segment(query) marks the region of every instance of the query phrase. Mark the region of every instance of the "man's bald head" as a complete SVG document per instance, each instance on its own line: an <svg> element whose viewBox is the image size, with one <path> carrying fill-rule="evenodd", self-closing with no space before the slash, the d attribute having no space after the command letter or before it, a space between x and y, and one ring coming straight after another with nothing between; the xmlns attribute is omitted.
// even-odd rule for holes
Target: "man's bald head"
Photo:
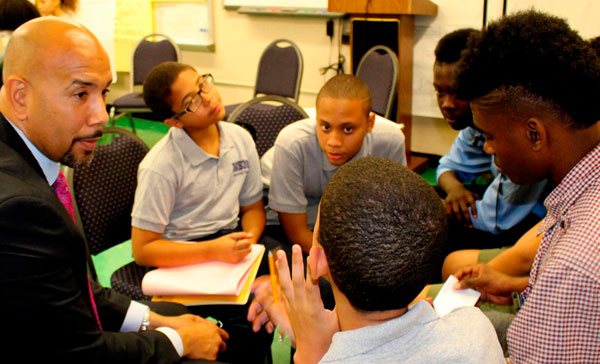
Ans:
<svg viewBox="0 0 600 364"><path fill-rule="evenodd" d="M47 72L49 67L54 67L54 57L66 59L73 53L90 52L98 57L108 57L96 37L86 28L80 24L56 17L43 17L26 22L14 31L6 49L2 76L5 83L8 77L12 75L20 75L25 77Z"/></svg>
<svg viewBox="0 0 600 364"><path fill-rule="evenodd" d="M103 126L108 120L106 109L105 97L112 78L108 56L95 36L83 26L57 17L44 17L27 22L15 30L8 44L5 56L3 74L4 85L0 91L0 110L5 117L24 133L27 138L49 159L72 166L89 162Z"/></svg>

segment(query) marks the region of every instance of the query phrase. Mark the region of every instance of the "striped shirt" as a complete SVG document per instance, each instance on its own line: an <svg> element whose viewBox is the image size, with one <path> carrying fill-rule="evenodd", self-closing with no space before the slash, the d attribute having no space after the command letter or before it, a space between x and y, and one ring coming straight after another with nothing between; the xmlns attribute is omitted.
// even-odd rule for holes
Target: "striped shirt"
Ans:
<svg viewBox="0 0 600 364"><path fill-rule="evenodd" d="M544 235L535 257L530 274L529 286L522 293L524 304L508 330L508 343L510 356L514 363L600 363L600 144L575 165L545 201L548 213L539 230Z"/></svg>

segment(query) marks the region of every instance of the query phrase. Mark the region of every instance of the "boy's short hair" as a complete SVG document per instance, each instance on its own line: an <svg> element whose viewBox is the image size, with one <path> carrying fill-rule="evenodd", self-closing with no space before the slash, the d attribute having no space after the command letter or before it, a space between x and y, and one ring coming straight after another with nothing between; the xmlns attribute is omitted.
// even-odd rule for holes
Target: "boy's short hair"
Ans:
<svg viewBox="0 0 600 364"><path fill-rule="evenodd" d="M365 100L364 104L367 116L371 112L372 104L371 93L367 84L363 80L353 75L341 74L335 76L328 80L318 93L316 101L317 105L321 98L326 97L337 99L352 99Z"/></svg>
<svg viewBox="0 0 600 364"><path fill-rule="evenodd" d="M447 63L454 63L460 60L462 50L467 49L467 44L470 37L475 36L480 34L480 31L470 28L462 28L464 29L459 29L445 35L439 40L434 51L436 62Z"/></svg>
<svg viewBox="0 0 600 364"><path fill-rule="evenodd" d="M170 118L174 114L171 103L168 100L171 93L171 86L175 81L181 72L188 70L194 70L193 66L177 62L163 62L152 69L145 79L143 87L143 96L146 104L157 116L163 120Z"/></svg>
<svg viewBox="0 0 600 364"><path fill-rule="evenodd" d="M586 128L595 124L600 118L600 108L596 105L600 89L600 61L586 42L561 18L531 10L514 14L492 23L483 31L481 36L472 38L459 64L456 83L458 95L461 99L471 100L484 96L493 96L478 100L487 107L500 109L515 119L531 116L524 113L532 111L555 114L558 120L572 128Z"/></svg>
<svg viewBox="0 0 600 364"><path fill-rule="evenodd" d="M411 302L429 281L439 264L447 229L446 215L440 199L426 181L400 164L384 158L370 156L351 161L340 167L331 180L321 200L318 239L325 252L333 281L354 307L362 311L377 311L404 308Z"/></svg>

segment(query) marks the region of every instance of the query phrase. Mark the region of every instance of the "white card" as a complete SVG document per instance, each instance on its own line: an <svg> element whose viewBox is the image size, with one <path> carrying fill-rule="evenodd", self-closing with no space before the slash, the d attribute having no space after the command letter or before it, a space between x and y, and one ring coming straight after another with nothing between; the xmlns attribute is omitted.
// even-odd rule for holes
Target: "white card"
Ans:
<svg viewBox="0 0 600 364"><path fill-rule="evenodd" d="M457 290L453 288L454 283L458 282L458 280L455 276L450 275L433 301L433 305L435 309L440 316L444 316L457 308L464 307L474 306L479 298L480 294L478 291L471 289Z"/></svg>

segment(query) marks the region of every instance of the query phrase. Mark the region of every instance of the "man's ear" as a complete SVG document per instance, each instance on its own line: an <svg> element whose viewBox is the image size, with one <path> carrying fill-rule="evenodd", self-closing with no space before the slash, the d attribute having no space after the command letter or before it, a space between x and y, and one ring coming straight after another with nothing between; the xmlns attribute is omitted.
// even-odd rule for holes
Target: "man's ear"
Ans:
<svg viewBox="0 0 600 364"><path fill-rule="evenodd" d="M324 252L322 246L313 244L310 251L307 261L311 279L314 281L318 280L318 278L322 276L327 278L329 275L329 269L327 259Z"/></svg>
<svg viewBox="0 0 600 364"><path fill-rule="evenodd" d="M369 112L367 123L368 128L367 129L367 133L371 132L373 128L376 116L375 113L371 111L372 112Z"/></svg>
<svg viewBox="0 0 600 364"><path fill-rule="evenodd" d="M15 75L9 77L7 81L4 85L4 91L15 116L20 120L25 120L27 117L27 94L30 90L29 86L25 80Z"/></svg>
<svg viewBox="0 0 600 364"><path fill-rule="evenodd" d="M177 119L173 118L167 118L169 119L165 119L164 122L165 124L171 127L182 128L183 128L183 125L181 121Z"/></svg>
<svg viewBox="0 0 600 364"><path fill-rule="evenodd" d="M541 151L547 144L547 132L545 124L538 118L532 117L527 120L525 127L526 137L533 151Z"/></svg>

